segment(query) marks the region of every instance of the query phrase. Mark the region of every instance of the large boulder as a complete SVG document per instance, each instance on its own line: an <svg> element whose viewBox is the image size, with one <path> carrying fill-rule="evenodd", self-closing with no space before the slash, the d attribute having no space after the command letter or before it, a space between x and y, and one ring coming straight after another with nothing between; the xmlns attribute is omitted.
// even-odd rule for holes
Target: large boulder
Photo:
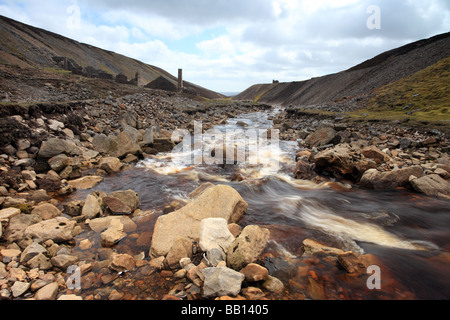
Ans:
<svg viewBox="0 0 450 320"><path fill-rule="evenodd" d="M39 151L38 155L40 158L44 158L48 159L56 156L62 154L73 155L77 155L77 147L72 141L59 139L56 138L52 138L43 142Z"/></svg>
<svg viewBox="0 0 450 320"><path fill-rule="evenodd" d="M314 165L312 165L306 161L300 160L297 163L296 170L295 168L294 175L295 179L306 180L308 180L314 177Z"/></svg>
<svg viewBox="0 0 450 320"><path fill-rule="evenodd" d="M48 163L51 169L57 172L59 172L69 165L70 159L67 155L63 154L61 154L56 156L55 156L48 160Z"/></svg>
<svg viewBox="0 0 450 320"><path fill-rule="evenodd" d="M423 173L423 169L419 166L415 166L407 168L385 172L380 172L375 169L371 169L365 172L362 177L360 181L360 186L363 188L379 190L386 189L394 189L398 187L407 187L410 185L409 180L410 176L422 177Z"/></svg>
<svg viewBox="0 0 450 320"><path fill-rule="evenodd" d="M305 144L311 148L314 147L319 147L334 143L339 142L339 137L334 129L330 127L325 127L316 131L308 136L305 140Z"/></svg>
<svg viewBox="0 0 450 320"><path fill-rule="evenodd" d="M99 168L104 170L110 174L117 173L121 170L123 165L120 160L120 159L113 157L108 157L104 158L100 161Z"/></svg>
<svg viewBox="0 0 450 320"><path fill-rule="evenodd" d="M10 220L8 225L3 234L3 239L10 242L14 242L22 239L24 235L26 228L30 226L38 223L42 221L42 217L32 214L18 214L20 215L13 216Z"/></svg>
<svg viewBox="0 0 450 320"><path fill-rule="evenodd" d="M111 154L117 150L118 148L117 142L111 137L107 136L104 134L98 134L93 137L92 146L93 144L93 149L98 152L104 154Z"/></svg>
<svg viewBox="0 0 450 320"><path fill-rule="evenodd" d="M389 161L389 159L390 159L388 155L374 146L370 146L363 149L361 152L366 158L368 158L372 159L378 164Z"/></svg>
<svg viewBox="0 0 450 320"><path fill-rule="evenodd" d="M154 257L165 256L169 251L175 241L180 237L184 237L192 240L198 242L200 237L200 228L202 220L209 218L223 218L229 223L238 222L242 217L248 208L248 204L244 201L238 192L229 186L219 185L207 189L200 195L181 209L166 215L159 217L155 225L150 252L150 256Z"/></svg>
<svg viewBox="0 0 450 320"><path fill-rule="evenodd" d="M413 188L417 191L425 194L431 196L450 195L450 183L436 174L431 175L424 176L420 178L415 177L411 177L410 182Z"/></svg>
<svg viewBox="0 0 450 320"><path fill-rule="evenodd" d="M48 240L52 240L55 242L64 242L72 240L77 234L76 226L76 222L63 217L59 217L54 219L44 221L30 226L26 228L24 232L24 236L31 238L38 242L43 242Z"/></svg>
<svg viewBox="0 0 450 320"><path fill-rule="evenodd" d="M227 254L227 265L234 270L241 270L247 265L256 261L265 248L270 236L270 231L255 225L245 227L240 235L235 240L229 248Z"/></svg>
<svg viewBox="0 0 450 320"><path fill-rule="evenodd" d="M140 154L143 152L142 151L136 140L136 137L128 132L122 131L116 138L115 136L115 141L117 144L117 148L114 152L110 153L111 156L119 158L122 158L129 154L136 155Z"/></svg>
<svg viewBox="0 0 450 320"><path fill-rule="evenodd" d="M126 126L124 131L120 132L119 136L107 136L103 134L98 135L94 136L92 143L94 150L105 155L109 155L113 157L121 158L129 154L137 155L141 153L141 149L138 143L142 136L136 129Z"/></svg>
<svg viewBox="0 0 450 320"><path fill-rule="evenodd" d="M61 215L61 213L59 209L53 205L49 203L45 203L35 207L31 213L40 216L43 220L47 220L55 218Z"/></svg>
<svg viewBox="0 0 450 320"><path fill-rule="evenodd" d="M313 160L317 171L320 172L327 172L333 174L339 174L337 175L348 177L355 181L360 178L363 173L368 169L376 167L376 163L361 159L360 155L356 154L348 147L339 145L334 148L320 152L314 156Z"/></svg>

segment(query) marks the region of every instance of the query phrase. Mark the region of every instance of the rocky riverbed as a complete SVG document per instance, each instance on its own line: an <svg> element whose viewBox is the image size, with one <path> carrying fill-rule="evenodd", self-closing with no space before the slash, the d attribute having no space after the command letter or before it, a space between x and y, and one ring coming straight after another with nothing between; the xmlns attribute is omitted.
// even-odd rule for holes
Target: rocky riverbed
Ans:
<svg viewBox="0 0 450 320"><path fill-rule="evenodd" d="M78 190L92 189L108 175L117 173L144 158L162 152L171 151L175 145L170 136L175 129L192 127L193 121L202 121L205 130L239 113L268 109L267 105L222 101L200 101L181 96L148 90L144 93L135 93L119 97L110 95L105 98L77 101L26 103L8 100L1 106L0 145L0 201L1 239L0 252L2 260L0 264L1 299L26 299L31 298L40 300L60 298L68 278L67 267L79 266L82 276L92 268L91 264L70 253L76 243L74 239L86 226L101 233L101 247L111 248L137 226L129 216L139 210L139 195L131 191L123 190L107 195L99 193L90 194L82 201L63 205L60 200ZM111 256L109 251L110 270L132 270L136 263L144 266L143 260L127 256ZM87 240L79 244L86 251L92 244ZM59 93L57 100L66 100ZM49 83L45 89L54 87ZM136 216L145 216L145 211Z"/></svg>
<svg viewBox="0 0 450 320"><path fill-rule="evenodd" d="M419 129L398 124L377 122L357 123L346 122L344 118L337 118L320 115L309 115L292 108L282 112L274 119L275 127L280 130L282 139L299 141L299 151L297 155L298 164L294 174L296 178L317 181L328 180L346 182L354 187L379 190L387 190L399 188L407 188L423 194L449 199L450 191L448 180L450 176L450 163L448 135L435 129Z"/></svg>
<svg viewBox="0 0 450 320"><path fill-rule="evenodd" d="M178 128L187 128L192 131L194 120L203 122L203 128L207 129L241 113L270 110L270 106L250 103L223 101L200 101L177 95L148 91L148 92L71 102L14 103L3 105L1 110L0 155L0 293L1 299L34 299L39 300L72 299L98 300L139 299L347 299L359 297L338 287L329 274L338 273L340 278L360 284L367 280L367 267L381 263L372 255L343 250L323 244L314 239L303 239L298 245L301 262L296 264L271 252L271 237L285 233L275 226L239 225L250 206L234 188L224 185L203 184L190 195L189 200L171 203L159 214L141 209L140 195L133 190L115 190L109 193L94 191L96 186L106 178L127 170L140 160L174 149L171 133ZM293 177L319 184L329 181L344 189L386 189L407 188L427 195L449 199L449 172L448 139L445 134L435 131L422 131L385 124L347 125L334 119L316 119L283 111L274 118L274 128L279 129L283 140L300 142ZM128 241L136 242L144 251L128 253L117 249L117 245L127 245ZM65 201L66 197L81 189L88 192L81 200ZM414 297L406 291L401 298L392 291L383 293L389 299ZM139 226L150 223L153 229L144 231ZM328 276L317 274L323 268L329 268Z"/></svg>

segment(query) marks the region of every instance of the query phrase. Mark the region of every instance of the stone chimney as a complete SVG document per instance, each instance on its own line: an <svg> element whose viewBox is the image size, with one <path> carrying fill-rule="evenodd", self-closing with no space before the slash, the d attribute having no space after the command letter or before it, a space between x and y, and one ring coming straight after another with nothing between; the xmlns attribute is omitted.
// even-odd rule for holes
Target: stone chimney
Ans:
<svg viewBox="0 0 450 320"><path fill-rule="evenodd" d="M178 69L178 92L182 92L183 88L183 71L182 69Z"/></svg>

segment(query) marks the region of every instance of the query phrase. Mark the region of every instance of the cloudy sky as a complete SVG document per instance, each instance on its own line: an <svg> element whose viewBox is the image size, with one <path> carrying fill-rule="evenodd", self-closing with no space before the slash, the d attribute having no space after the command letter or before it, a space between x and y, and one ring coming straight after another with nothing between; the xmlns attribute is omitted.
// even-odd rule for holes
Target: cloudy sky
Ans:
<svg viewBox="0 0 450 320"><path fill-rule="evenodd" d="M28 24L55 32L79 41L123 54L162 68L176 76L178 68L184 68L184 79L219 92L239 92L256 83L303 80L344 70L386 51L414 41L450 31L450 1L444 0L212 0L0 0L0 14Z"/></svg>

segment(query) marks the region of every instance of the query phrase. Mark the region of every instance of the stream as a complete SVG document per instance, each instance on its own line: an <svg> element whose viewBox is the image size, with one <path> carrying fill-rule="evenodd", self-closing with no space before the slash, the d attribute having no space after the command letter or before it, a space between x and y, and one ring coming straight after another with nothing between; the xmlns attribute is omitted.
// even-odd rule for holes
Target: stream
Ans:
<svg viewBox="0 0 450 320"><path fill-rule="evenodd" d="M271 237L265 252L267 257L277 257L293 266L296 272L278 275L287 289L282 294L269 297L276 299L450 299L450 231L449 202L404 190L377 191L360 189L333 182L318 184L293 178L297 142L274 141L272 132L268 148L259 149L259 159L235 164L195 164L195 158L203 155L196 150L176 153L162 154L146 159L116 175L108 177L94 189L108 193L113 191L131 189L138 193L141 201L140 209L154 213L141 219L136 230L132 232L114 248L118 252L136 255L144 251L146 258L150 247L151 235L156 220L173 201L188 201L188 195L202 183L225 184L235 188L249 205L248 212L240 223L242 227L252 224L262 225L271 231ZM374 256L381 270L381 289L371 290L366 285L367 276L354 276L345 272L336 262L326 257L302 255L302 241L308 238L339 249ZM104 288L120 288L128 299L159 299L177 284L156 273L140 271L110 281L92 279L92 286L85 286L86 294L105 296ZM266 132L273 126L272 117L279 109L275 108L271 111L245 114L215 127L216 132L231 132L235 146L245 145L244 150L251 151L252 145L244 137L246 132ZM99 236L86 229L77 239L91 238L94 245L91 251L72 249L87 260L98 257ZM94 190L77 191L68 200L81 199ZM99 278L107 272L99 268L96 272ZM195 144L196 136L186 146ZM225 158L216 154L215 160ZM209 138L209 143L217 141Z"/></svg>

